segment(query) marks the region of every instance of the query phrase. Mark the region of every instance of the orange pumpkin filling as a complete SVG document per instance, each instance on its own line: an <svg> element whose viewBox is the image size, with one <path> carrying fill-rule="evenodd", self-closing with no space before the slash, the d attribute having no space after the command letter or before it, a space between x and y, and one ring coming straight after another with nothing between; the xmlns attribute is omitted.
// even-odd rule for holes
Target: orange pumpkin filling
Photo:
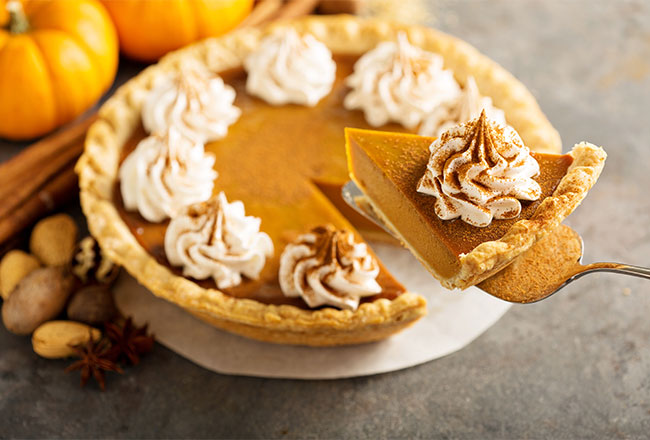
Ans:
<svg viewBox="0 0 650 440"><path fill-rule="evenodd" d="M290 304L304 308L308 307L301 298L286 298L281 292L278 281L279 258L285 246L299 235L317 226L331 224L338 228L356 230L353 224L363 231L377 229L346 205L340 195L341 187L348 179L345 151L344 128L348 126L369 127L362 112L345 110L343 100L349 89L344 83L358 57L334 55L337 66L337 77L332 91L313 108L295 105L275 107L245 92L246 74L241 68L220 73L224 81L235 89L237 94L234 104L243 111L238 121L230 127L226 138L206 144L206 152L216 155L215 168L220 174L215 182L214 193L224 191L230 201L242 200L246 207L246 214L262 218L261 230L269 234L274 243L275 255L267 261L259 281L247 280L239 286L223 290L229 295L240 298L248 298L269 304ZM163 239L168 222L154 224L146 221L136 212L126 211L120 196L118 183L115 189L115 203L122 218L142 246L162 264L166 265L178 275L182 274L181 268L170 267L164 254ZM383 290L380 294L362 299L362 302L383 298L393 299L406 290L382 265L378 281ZM123 148L122 159L126 157L146 135L143 128L139 126ZM392 123L381 128L390 131L406 131L403 127ZM204 287L215 288L213 280L196 281Z"/></svg>

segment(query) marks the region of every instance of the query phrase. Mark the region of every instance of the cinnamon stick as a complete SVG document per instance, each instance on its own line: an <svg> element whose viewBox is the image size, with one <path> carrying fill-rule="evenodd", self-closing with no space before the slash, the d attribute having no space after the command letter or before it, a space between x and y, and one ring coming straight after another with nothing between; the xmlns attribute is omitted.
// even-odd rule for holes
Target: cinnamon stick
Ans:
<svg viewBox="0 0 650 440"><path fill-rule="evenodd" d="M312 13L319 4L320 0L288 0L285 4L281 9L273 18L275 20L289 19L298 17Z"/></svg>
<svg viewBox="0 0 650 440"><path fill-rule="evenodd" d="M255 26L266 23L272 20L287 19L294 18L312 13L318 5L321 0L260 0L256 5L252 11L246 19L240 23L238 27Z"/></svg>
<svg viewBox="0 0 650 440"><path fill-rule="evenodd" d="M93 115L78 123L45 138L33 144L17 155L0 165L0 200L4 201L0 209L0 219L5 215L8 205L12 207L32 193L71 161L76 159L81 153L83 149L83 143L87 129L96 120L96 115Z"/></svg>
<svg viewBox="0 0 650 440"><path fill-rule="evenodd" d="M238 26L239 27L256 26L264 23L270 20L283 5L283 0L262 0L257 3L252 11Z"/></svg>
<svg viewBox="0 0 650 440"><path fill-rule="evenodd" d="M0 220L0 243L2 243L32 224L46 213L51 211L78 195L77 184L77 177L74 171L74 161L50 180L35 193L8 215Z"/></svg>
<svg viewBox="0 0 650 440"><path fill-rule="evenodd" d="M41 217L77 195L77 179L74 173L74 165L83 150L86 130L95 119L94 115L82 121L37 142L6 162L0 164L0 244L4 243Z"/></svg>
<svg viewBox="0 0 650 440"><path fill-rule="evenodd" d="M363 8L364 4L367 0L321 0L318 9L319 12L323 14L339 14L343 13L348 14L358 14Z"/></svg>

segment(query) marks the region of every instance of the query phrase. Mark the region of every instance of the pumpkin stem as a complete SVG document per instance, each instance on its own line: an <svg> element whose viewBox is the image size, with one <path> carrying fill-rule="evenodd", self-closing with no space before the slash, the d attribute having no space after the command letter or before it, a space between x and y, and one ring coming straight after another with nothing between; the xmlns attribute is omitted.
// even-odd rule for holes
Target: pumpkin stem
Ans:
<svg viewBox="0 0 650 440"><path fill-rule="evenodd" d="M23 9L22 3L18 0L10 0L6 2L6 9L9 14L9 22L8 29L10 33L17 34L27 32L29 29L29 23Z"/></svg>

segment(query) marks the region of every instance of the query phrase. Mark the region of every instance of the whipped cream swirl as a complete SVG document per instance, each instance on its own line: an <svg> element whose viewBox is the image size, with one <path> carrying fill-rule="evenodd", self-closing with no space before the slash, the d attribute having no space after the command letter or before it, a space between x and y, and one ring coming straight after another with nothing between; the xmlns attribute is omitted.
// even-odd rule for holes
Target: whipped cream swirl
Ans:
<svg viewBox="0 0 650 440"><path fill-rule="evenodd" d="M505 114L501 109L494 106L491 98L486 96L481 96L477 85L473 77L469 76L465 86L462 91L456 98L443 103L436 108L428 115L424 119L419 129L418 134L425 136L433 136L438 137L444 132L456 125L467 122L480 116L481 111L485 110L487 117L493 122L502 125L506 125Z"/></svg>
<svg viewBox="0 0 650 440"><path fill-rule="evenodd" d="M443 59L438 55L421 49L410 44L405 33L401 32L397 38L397 42L382 42L377 47L363 55L354 65L354 73L347 78L346 82L352 89L344 99L345 109L363 109L367 122L373 126L380 126L394 120L409 129L414 129L430 113L442 103L456 98L460 92L460 88L451 71L443 69Z"/></svg>
<svg viewBox="0 0 650 440"><path fill-rule="evenodd" d="M261 219L246 215L243 203L239 201L228 203L225 194L222 192L206 202L189 206L179 215L171 220L166 232L164 241L165 253L170 263L175 266L183 266L183 275L200 280L212 277L220 290L239 285L242 281L244 276L253 280L258 279L268 257L273 255L274 249L272 241L266 233L260 231Z"/></svg>
<svg viewBox="0 0 650 440"><path fill-rule="evenodd" d="M321 42L310 35L300 36L294 29L286 28L276 31L262 40L258 48L245 59L244 64L248 74L246 89L249 94L257 96L274 105L281 105L291 103L308 106L314 106L331 91L336 71L336 64L333 60L330 50Z"/></svg>
<svg viewBox="0 0 650 440"><path fill-rule="evenodd" d="M287 245L280 258L279 281L284 295L288 297L302 297L309 307L329 305L344 309L355 310L358 306L361 297L375 295L381 292L382 288L376 281L379 271L378 263L368 251L366 244L355 242L353 234L349 231L337 230L332 226L315 228L307 234L302 235L293 243Z"/></svg>
<svg viewBox="0 0 650 440"><path fill-rule="evenodd" d="M228 131L228 127L238 120L241 113L240 109L234 106L235 92L233 88L225 84L219 76L212 75L206 68L197 63L186 62L181 68L177 76L170 76L150 92L143 105L142 112L142 118L143 124L148 133L155 134L166 133L169 127L173 126L186 137L197 143L205 143L225 137Z"/></svg>
<svg viewBox="0 0 650 440"><path fill-rule="evenodd" d="M159 222L168 217L174 217L183 206L207 200L211 196L217 172L213 170L215 159L213 155L205 154L203 144L191 142L172 127L165 136L153 135L143 139L124 161L119 169L120 187L125 207L129 210L136 210L149 222Z"/></svg>
<svg viewBox="0 0 650 440"><path fill-rule="evenodd" d="M541 195L541 187L532 177L539 175L539 165L514 129L509 126L501 126L488 120L484 110L478 118L450 129L432 143L430 147L431 154L425 174L418 183L417 191L436 197L435 210L437 215L445 221L459 217L464 221L475 226L484 227L490 224L493 218L508 219L517 217L521 211L521 204L519 200L537 200Z"/></svg>

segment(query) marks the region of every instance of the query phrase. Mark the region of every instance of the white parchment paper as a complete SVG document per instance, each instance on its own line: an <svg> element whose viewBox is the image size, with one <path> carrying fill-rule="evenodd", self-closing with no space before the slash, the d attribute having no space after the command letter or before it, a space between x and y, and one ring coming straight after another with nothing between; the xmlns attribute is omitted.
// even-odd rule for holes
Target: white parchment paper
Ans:
<svg viewBox="0 0 650 440"><path fill-rule="evenodd" d="M493 325L508 309L510 304L494 298L475 288L452 292L442 288L408 251L385 244L374 244L372 247L388 268L410 290L422 294L428 300L428 314L410 328L384 341L356 346L320 348L285 346L254 341L219 330L192 316L173 304L156 297L124 272L115 286L115 296L118 307L125 315L131 316L139 323L147 322L157 341L184 357L208 369L225 374L298 379L330 379L368 375L393 371L417 365L447 355L464 347Z"/></svg>

